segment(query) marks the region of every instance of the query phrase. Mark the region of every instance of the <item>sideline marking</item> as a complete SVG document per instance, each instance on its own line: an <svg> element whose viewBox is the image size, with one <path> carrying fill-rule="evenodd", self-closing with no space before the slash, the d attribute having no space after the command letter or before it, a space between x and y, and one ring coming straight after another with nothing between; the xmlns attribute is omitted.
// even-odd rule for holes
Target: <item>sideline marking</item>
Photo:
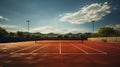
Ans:
<svg viewBox="0 0 120 67"><path fill-rule="evenodd" d="M7 49L14 49L14 48L21 47L22 48L22 47L25 48L25 46L24 45L21 45L21 43L4 43L4 44L2 44L4 48L7 48ZM34 43L30 43L29 45L35 44ZM14 47L8 47L13 45ZM29 42L25 42L24 44ZM23 43L22 44L23 44ZM23 46L24 46L24 47Z"/></svg>
<svg viewBox="0 0 120 67"><path fill-rule="evenodd" d="M40 49L41 49L48 46L50 44L47 44L43 46L30 52L32 54Z"/></svg>
<svg viewBox="0 0 120 67"><path fill-rule="evenodd" d="M11 54L22 51L33 47L36 46L36 44L31 45L33 46L23 48L23 49L15 51L10 53ZM38 46L39 45L37 45L37 46Z"/></svg>
<svg viewBox="0 0 120 67"><path fill-rule="evenodd" d="M73 44L71 44L72 46L82 51L86 54L90 54L88 52L82 49L77 46L76 46Z"/></svg>
<svg viewBox="0 0 120 67"><path fill-rule="evenodd" d="M84 45L86 47L96 51L100 52L104 54L109 54L107 52L101 51L97 49Z"/></svg>

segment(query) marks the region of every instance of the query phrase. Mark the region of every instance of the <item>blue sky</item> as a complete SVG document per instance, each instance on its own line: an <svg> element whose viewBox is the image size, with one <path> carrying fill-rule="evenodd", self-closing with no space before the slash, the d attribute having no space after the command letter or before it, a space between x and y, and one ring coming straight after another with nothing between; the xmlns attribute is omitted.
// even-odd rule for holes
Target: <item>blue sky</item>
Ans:
<svg viewBox="0 0 120 67"><path fill-rule="evenodd" d="M30 20L30 32L34 32L49 33L53 32L54 33L70 33L68 32L77 33L92 32L92 22L95 21L94 23L95 25L95 31L96 31L100 28L106 26L111 26L115 28L116 29L120 29L120 18L119 20L120 14L120 1L118 0L0 0L0 26L5 28L9 31L27 31L27 24L26 20Z"/></svg>

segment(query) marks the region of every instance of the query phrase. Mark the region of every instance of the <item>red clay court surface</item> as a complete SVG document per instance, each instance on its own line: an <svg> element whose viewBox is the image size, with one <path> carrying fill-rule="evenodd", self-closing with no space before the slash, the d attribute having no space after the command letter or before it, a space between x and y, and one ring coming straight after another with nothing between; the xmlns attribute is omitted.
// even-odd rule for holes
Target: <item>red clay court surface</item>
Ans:
<svg viewBox="0 0 120 67"><path fill-rule="evenodd" d="M98 42L84 41L84 43L83 44L81 40L40 40L35 43L34 41L21 42L7 43L1 43L0 46L0 67L120 67L120 43L104 43Z"/></svg>

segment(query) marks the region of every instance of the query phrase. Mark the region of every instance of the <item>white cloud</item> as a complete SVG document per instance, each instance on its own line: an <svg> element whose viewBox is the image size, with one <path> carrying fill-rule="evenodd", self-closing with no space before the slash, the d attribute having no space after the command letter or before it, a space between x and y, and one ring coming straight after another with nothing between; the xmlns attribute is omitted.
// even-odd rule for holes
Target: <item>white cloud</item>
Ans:
<svg viewBox="0 0 120 67"><path fill-rule="evenodd" d="M32 28L31 27L30 32L38 32L46 34L49 33L56 33L60 34L73 33L79 33L87 31L85 29L73 28L62 28L50 26L42 26L44 27L40 27ZM6 24L8 25L2 24L0 24L0 27L2 27L6 29L8 31L14 32L18 31L22 31L27 32L27 29L19 26L14 25L10 25Z"/></svg>
<svg viewBox="0 0 120 67"><path fill-rule="evenodd" d="M1 16L0 15L0 19L8 20L8 18Z"/></svg>
<svg viewBox="0 0 120 67"><path fill-rule="evenodd" d="M105 15L106 17L106 15L111 13L111 8L108 4L108 2L103 3L105 4L98 3L94 3L90 5L85 6L76 12L72 13L68 13L64 14L60 20L60 21L65 22L69 22L73 24L81 24L88 23L94 21L102 20Z"/></svg>
<svg viewBox="0 0 120 67"><path fill-rule="evenodd" d="M13 32L18 31L27 31L25 28L14 25L4 24L0 24L0 27L4 28L9 31Z"/></svg>
<svg viewBox="0 0 120 67"><path fill-rule="evenodd" d="M5 17L1 16L0 15L0 19L3 19Z"/></svg>
<svg viewBox="0 0 120 67"><path fill-rule="evenodd" d="M43 27L39 27L31 29L31 32L39 32L44 33L48 33L52 32L53 28L55 30L53 27L49 26L45 26Z"/></svg>
<svg viewBox="0 0 120 67"><path fill-rule="evenodd" d="M14 28L18 27L14 25L10 25L0 24L0 27L7 28L7 29L10 28Z"/></svg>
<svg viewBox="0 0 120 67"><path fill-rule="evenodd" d="M117 25L106 25L106 27L110 27L116 29L116 30L120 30L120 24L115 24Z"/></svg>
<svg viewBox="0 0 120 67"><path fill-rule="evenodd" d="M46 33L44 34L49 33L62 33L60 34L71 33L69 32L74 33L83 32L85 30L81 30L76 28L68 28L70 29L64 28L59 28L51 26L42 26L44 27L39 27L31 29L31 32L37 32Z"/></svg>

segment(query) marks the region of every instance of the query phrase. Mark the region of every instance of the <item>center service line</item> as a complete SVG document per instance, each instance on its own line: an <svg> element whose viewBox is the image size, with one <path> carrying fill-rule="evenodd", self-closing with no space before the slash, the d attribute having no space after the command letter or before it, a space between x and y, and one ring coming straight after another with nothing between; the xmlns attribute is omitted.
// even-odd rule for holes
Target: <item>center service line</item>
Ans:
<svg viewBox="0 0 120 67"><path fill-rule="evenodd" d="M61 40L59 40L59 54L63 53L62 52L61 47Z"/></svg>

